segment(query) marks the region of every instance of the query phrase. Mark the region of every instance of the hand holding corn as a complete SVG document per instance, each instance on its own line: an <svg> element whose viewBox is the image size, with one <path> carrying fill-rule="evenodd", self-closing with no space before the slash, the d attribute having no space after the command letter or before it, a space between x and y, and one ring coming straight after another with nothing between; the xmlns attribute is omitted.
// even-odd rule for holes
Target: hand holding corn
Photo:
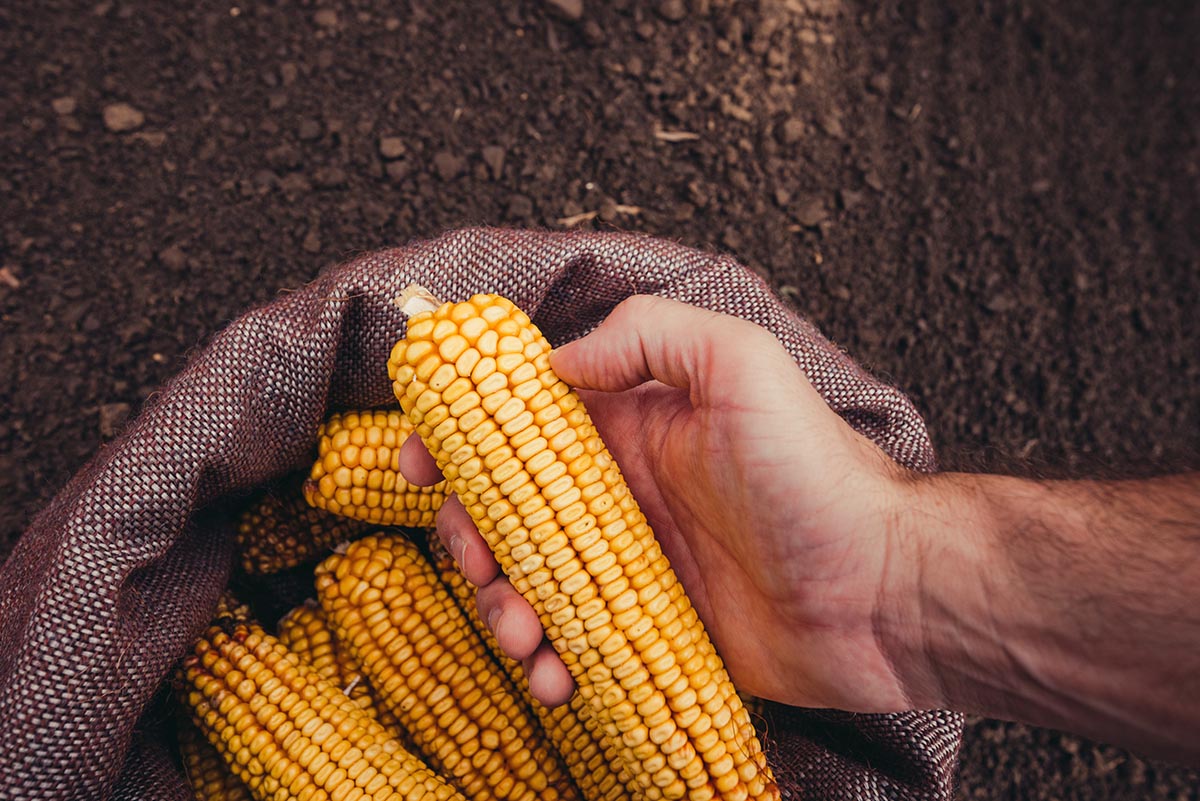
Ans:
<svg viewBox="0 0 1200 801"><path fill-rule="evenodd" d="M754 324L663 299L635 297L620 305L595 333L552 354L552 367L567 384L587 389L583 399L740 690L793 704L858 709L904 708L907 700L876 639L872 622L891 544L869 522L901 471L830 411L776 339ZM562 703L574 687L569 674L548 642L530 605L510 586L470 517L456 500L448 500L438 519L438 531L470 581L479 586L478 606L506 652L525 661L534 694L549 704ZM400 469L411 482L428 485L442 478L426 451L414 437L401 452ZM836 496L854 499L852 504L830 505Z"/></svg>
<svg viewBox="0 0 1200 801"><path fill-rule="evenodd" d="M1071 730L1162 756L1194 762L1200 755L1200 591L1200 472L1136 481L1044 481L955 473L920 475L900 468L829 410L775 338L750 323L661 299L634 297L619 306L597 331L551 355L552 368L581 395L740 690L787 703L871 712L940 707ZM506 580L462 505L449 500L438 518L438 533L478 591L478 609L510 655L525 659L532 689L546 702L562 701L572 688L571 677L542 638L538 618ZM439 476L420 444L412 440L400 454L401 471L416 483L433 483Z"/></svg>
<svg viewBox="0 0 1200 801"><path fill-rule="evenodd" d="M409 316L406 336L394 346L387 365L396 396L456 496L515 587L533 607L548 638L645 801L686 798L695 801L780 798L749 714L710 638L577 393L549 368L550 344L525 313L504 297L478 294L466 301L431 305L426 291L411 286L401 301Z"/></svg>

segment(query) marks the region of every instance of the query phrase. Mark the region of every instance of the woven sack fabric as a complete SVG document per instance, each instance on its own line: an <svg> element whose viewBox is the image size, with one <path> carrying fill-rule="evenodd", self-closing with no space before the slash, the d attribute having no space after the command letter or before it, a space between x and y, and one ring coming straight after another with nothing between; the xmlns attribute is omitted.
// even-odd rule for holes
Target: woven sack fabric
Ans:
<svg viewBox="0 0 1200 801"><path fill-rule="evenodd" d="M501 292L528 311L554 345L572 340L592 330L620 300L635 293L657 294L751 320L776 334L832 407L900 463L919 470L934 469L933 453L923 423L903 394L874 380L777 299L762 280L730 259L640 235L473 229L358 258L240 318L216 335L145 407L118 439L104 447L36 518L0 571L0 799L184 799L190 796L174 760L159 704L170 671L208 621L234 562L230 501L309 462L317 428L330 410L394 405L385 366L390 347L404 333L406 317L391 302L403 287L417 281L445 300L486 292ZM768 715L766 747L785 797L811 799L950 799L963 719L945 711L868 716L775 707Z"/></svg>

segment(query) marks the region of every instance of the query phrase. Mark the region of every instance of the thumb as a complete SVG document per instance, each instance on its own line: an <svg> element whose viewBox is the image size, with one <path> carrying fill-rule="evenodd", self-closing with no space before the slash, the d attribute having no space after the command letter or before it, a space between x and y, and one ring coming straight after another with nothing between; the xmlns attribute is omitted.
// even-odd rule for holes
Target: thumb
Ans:
<svg viewBox="0 0 1200 801"><path fill-rule="evenodd" d="M629 389L651 380L691 391L694 404L702 403L713 388L735 384L740 364L767 342L778 349L778 343L770 333L748 321L656 296L635 295L620 303L597 329L587 336L556 349L551 355L552 368L565 382L575 387L612 392Z"/></svg>

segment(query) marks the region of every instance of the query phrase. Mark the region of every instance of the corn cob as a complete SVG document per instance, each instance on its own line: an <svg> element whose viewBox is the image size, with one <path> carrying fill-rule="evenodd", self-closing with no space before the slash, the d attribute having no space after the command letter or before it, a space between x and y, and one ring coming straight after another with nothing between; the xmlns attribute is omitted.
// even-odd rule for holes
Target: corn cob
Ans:
<svg viewBox="0 0 1200 801"><path fill-rule="evenodd" d="M433 767L455 782L474 801L532 799L574 799L578 795L517 697L509 679L494 662L417 547L402 536L370 537L349 545L343 554L334 554L318 567L315 581L323 609L339 641L347 644L359 665Z"/></svg>
<svg viewBox="0 0 1200 801"><path fill-rule="evenodd" d="M320 429L318 457L304 486L304 495L310 505L340 515L375 524L433 528L436 514L444 499L444 486L422 487L406 482L399 472L399 448L412 432L412 425L400 411L365 411L333 415Z"/></svg>
<svg viewBox="0 0 1200 801"><path fill-rule="evenodd" d="M185 773L198 801L253 801L247 786L233 774L221 756L197 729L187 717L180 716L177 727L178 740Z"/></svg>
<svg viewBox="0 0 1200 801"><path fill-rule="evenodd" d="M318 509L311 508L298 494L270 491L241 515L237 528L237 538L241 549L243 569L251 575L269 574L295 567L325 554L331 546L361 535L366 527L361 523L330 515Z"/></svg>
<svg viewBox="0 0 1200 801"><path fill-rule="evenodd" d="M388 366L397 398L516 589L534 606L544 627L647 799L778 798L778 793L753 726L709 638L576 393L554 375L549 365L550 345L525 314L504 298L481 295L409 316L407 338L394 346Z"/></svg>
<svg viewBox="0 0 1200 801"><path fill-rule="evenodd" d="M324 678L339 688L366 713L380 722L389 735L411 750L413 746L407 734L394 716L380 703L376 694L346 648L337 642L318 603L310 599L287 614L279 623L278 636L281 642L307 662Z"/></svg>
<svg viewBox="0 0 1200 801"><path fill-rule="evenodd" d="M366 801L427 801L464 798L388 735L381 726L274 637L249 620L247 607L229 607L219 610L215 620L182 663L179 672L179 693L193 720L258 801Z"/></svg>
<svg viewBox="0 0 1200 801"><path fill-rule="evenodd" d="M537 716L551 743L557 748L585 801L640 801L640 792L621 762L616 749L605 737L598 721L579 693L575 693L567 704L548 709L533 697L521 662L506 655L479 616L475 603L475 589L458 570L453 559L437 537L431 537L429 542L432 561L441 579L493 656L512 679L522 698Z"/></svg>

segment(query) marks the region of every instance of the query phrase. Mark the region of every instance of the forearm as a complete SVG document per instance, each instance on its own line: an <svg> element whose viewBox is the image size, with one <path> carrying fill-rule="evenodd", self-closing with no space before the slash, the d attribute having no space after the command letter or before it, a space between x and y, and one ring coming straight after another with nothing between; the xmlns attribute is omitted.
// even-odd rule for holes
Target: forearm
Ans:
<svg viewBox="0 0 1200 801"><path fill-rule="evenodd" d="M912 674L904 677L914 701L1069 730L1169 758L1200 761L1200 474L1129 482L1037 482L1003 477L946 474L916 481L912 489L920 497L910 522L920 575L913 580L914 607L896 617L902 634L896 638L897 665Z"/></svg>

